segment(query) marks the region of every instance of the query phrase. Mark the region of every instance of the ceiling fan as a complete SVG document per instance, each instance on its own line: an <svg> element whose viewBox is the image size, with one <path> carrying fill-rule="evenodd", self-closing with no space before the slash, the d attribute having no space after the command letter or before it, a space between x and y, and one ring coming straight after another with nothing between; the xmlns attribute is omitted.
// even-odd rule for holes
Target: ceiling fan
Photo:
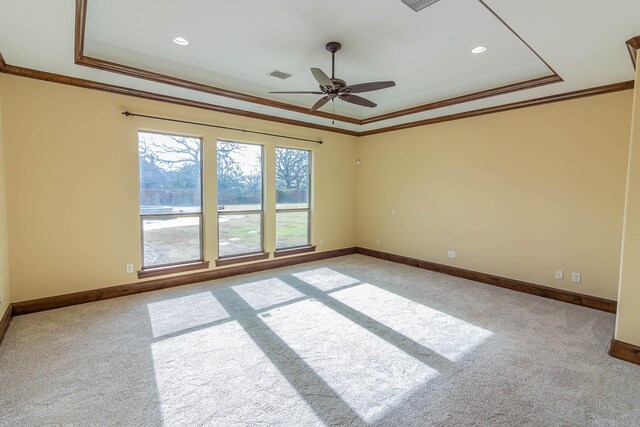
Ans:
<svg viewBox="0 0 640 427"><path fill-rule="evenodd" d="M330 79L320 68L311 68L311 72L320 85L320 91L289 91L271 92L269 93L292 94L314 94L325 95L311 107L311 111L315 111L324 106L327 102L332 101L337 98L350 103L362 106L373 108L378 105L371 101L354 94L359 93L373 91L395 86L395 82L389 81L372 82L352 85L348 86L344 80L335 78L335 53L341 49L341 44L337 42L331 42L326 44L326 48L332 55L332 76Z"/></svg>

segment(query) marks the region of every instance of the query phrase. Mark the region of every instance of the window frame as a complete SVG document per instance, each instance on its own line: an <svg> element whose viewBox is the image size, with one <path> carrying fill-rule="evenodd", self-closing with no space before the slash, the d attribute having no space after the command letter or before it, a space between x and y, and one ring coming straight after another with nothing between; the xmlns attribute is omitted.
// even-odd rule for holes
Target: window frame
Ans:
<svg viewBox="0 0 640 427"><path fill-rule="evenodd" d="M265 216L265 154L265 144L250 142L244 142L228 139L220 139L219 137L216 141L216 193L215 191L217 238L218 260L222 261L236 258L240 259L246 257L265 254L264 222ZM261 210L228 211L221 211L219 208L219 186L217 180L218 171L217 168L218 142L224 142L242 145L256 146L260 147L260 151L261 189ZM257 251L236 253L227 255L220 255L220 216L244 215L253 215L260 214L260 249Z"/></svg>
<svg viewBox="0 0 640 427"><path fill-rule="evenodd" d="M140 137L141 133L161 135L162 136L172 136L195 139L199 140L200 148L199 170L200 182L200 213L195 213L191 212L166 214L143 214L140 211L140 192L141 188L140 175L140 155L138 151L138 203L140 231L141 253L141 271L146 271L199 263L204 263L204 170L203 163L204 155L204 138L200 136L192 136L168 132L151 131L139 129L137 133L138 139L138 149L139 151ZM199 249L200 255L199 259L186 260L170 263L158 264L147 266L144 259L145 250L144 229L144 221L152 219L183 218L184 217L199 217Z"/></svg>
<svg viewBox="0 0 640 427"><path fill-rule="evenodd" d="M285 252L285 251L312 247L311 238L312 203L313 189L313 150L294 147L280 146L276 146L274 150L285 149L301 151L306 151L309 155L308 168L309 166L308 181L308 187L309 187L307 208L278 208L277 195L278 188L277 185L277 172L275 175L276 207L276 213L275 222L276 226L274 232L275 239L274 246L276 252ZM278 213L293 213L296 212L307 212L307 243L302 245L278 247L277 222L277 217Z"/></svg>

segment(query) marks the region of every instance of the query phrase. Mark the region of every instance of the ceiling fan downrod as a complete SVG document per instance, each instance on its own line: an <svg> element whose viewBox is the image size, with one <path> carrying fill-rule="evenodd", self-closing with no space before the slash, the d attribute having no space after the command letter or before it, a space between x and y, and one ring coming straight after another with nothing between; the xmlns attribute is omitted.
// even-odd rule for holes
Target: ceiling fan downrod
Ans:
<svg viewBox="0 0 640 427"><path fill-rule="evenodd" d="M326 50L332 53L332 75L331 79L335 79L335 55L341 48L341 44L338 42L330 42L326 44Z"/></svg>

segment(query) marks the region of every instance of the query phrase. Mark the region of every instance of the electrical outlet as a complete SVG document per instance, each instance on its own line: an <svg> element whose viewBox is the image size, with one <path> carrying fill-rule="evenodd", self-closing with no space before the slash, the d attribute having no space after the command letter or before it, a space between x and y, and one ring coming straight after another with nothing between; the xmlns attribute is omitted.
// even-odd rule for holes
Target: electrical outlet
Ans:
<svg viewBox="0 0 640 427"><path fill-rule="evenodd" d="M127 264L126 267L126 273L129 274L134 272L134 265L132 264Z"/></svg>
<svg viewBox="0 0 640 427"><path fill-rule="evenodd" d="M563 280L564 276L564 271L562 270L556 270L555 274L555 278L558 280Z"/></svg>
<svg viewBox="0 0 640 427"><path fill-rule="evenodd" d="M381 240L382 239L378 238L376 240L376 245L379 245L377 246L381 245Z"/></svg>
<svg viewBox="0 0 640 427"><path fill-rule="evenodd" d="M575 272L573 272L572 275L572 282L577 283L581 283L581 273Z"/></svg>
<svg viewBox="0 0 640 427"><path fill-rule="evenodd" d="M394 208L391 209L391 214L392 216L396 216L396 209Z"/></svg>
<svg viewBox="0 0 640 427"><path fill-rule="evenodd" d="M319 243L318 246L323 246L324 241L322 240L324 239L319 239Z"/></svg>
<svg viewBox="0 0 640 427"><path fill-rule="evenodd" d="M457 258L456 257L456 252L452 250L449 250L448 253L448 258L453 259Z"/></svg>

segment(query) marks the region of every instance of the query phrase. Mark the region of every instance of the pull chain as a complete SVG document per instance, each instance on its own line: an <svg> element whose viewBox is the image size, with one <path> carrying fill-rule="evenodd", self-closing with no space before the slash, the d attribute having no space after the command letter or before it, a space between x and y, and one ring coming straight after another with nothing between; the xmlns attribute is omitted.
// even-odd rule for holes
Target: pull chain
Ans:
<svg viewBox="0 0 640 427"><path fill-rule="evenodd" d="M332 124L335 125L335 99L336 98L332 99L332 113L333 117L332 120Z"/></svg>

